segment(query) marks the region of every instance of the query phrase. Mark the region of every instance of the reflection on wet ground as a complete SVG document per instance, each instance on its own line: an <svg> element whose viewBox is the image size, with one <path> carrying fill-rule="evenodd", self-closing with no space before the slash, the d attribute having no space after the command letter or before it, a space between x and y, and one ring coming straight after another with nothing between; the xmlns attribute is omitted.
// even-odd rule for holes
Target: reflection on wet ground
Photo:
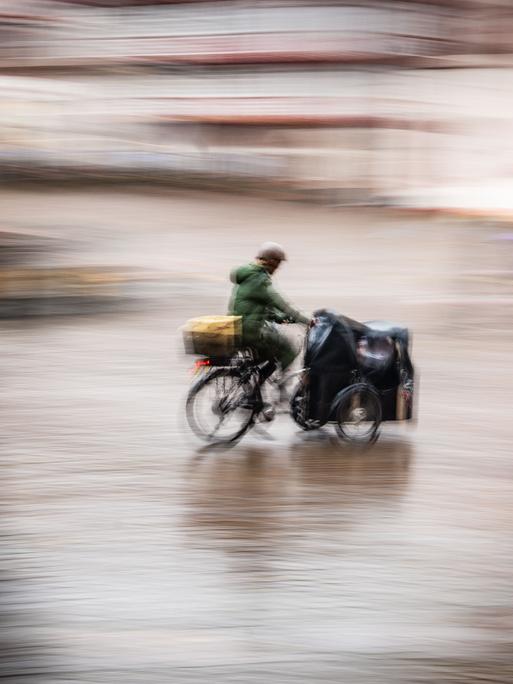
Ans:
<svg viewBox="0 0 513 684"><path fill-rule="evenodd" d="M471 303L466 290L450 292L458 301L457 317L436 287L453 282L453 265L464 251L463 236L450 225L409 226L431 249L424 250L425 268L439 269L437 283L395 262L389 277L368 267L366 288L344 294L354 307L370 314L375 288L386 280L375 304L383 318L388 296L394 317L406 316L415 330L414 355L422 378L417 428L386 427L378 444L366 452L337 447L327 432L300 434L285 415L261 433L254 431L232 449L204 450L182 429L181 407L190 376L178 346L176 327L200 309L215 312L225 301L226 285L203 277L217 277L212 259L202 261L206 272L190 275L145 310L130 313L3 322L4 360L1 399L3 419L3 569L1 592L3 657L1 674L14 682L62 683L347 682L355 683L513 682L512 506L510 335L507 328L508 302ZM329 262L308 295L290 262L287 287L308 306L331 295L337 264ZM229 264L251 250L253 235L219 250L219 234L207 248ZM383 220L387 251L403 250L402 264L417 251ZM169 236L163 228L148 234L144 260L160 259ZM168 263L195 261L190 236L177 239ZM140 243L129 229L124 259L141 267ZM320 214L320 228L328 241L339 214ZM453 257L440 263L438 243L447 230ZM484 305L497 328L474 326ZM348 235L343 255L358 255L360 242ZM349 259L345 279L361 279L361 267ZM379 263L380 240L370 242L370 263ZM293 207L288 221L298 236L297 213ZM408 282L409 294L401 299L401 275Z"/></svg>
<svg viewBox="0 0 513 684"><path fill-rule="evenodd" d="M362 521L361 514L378 516L397 503L407 486L412 447L408 442L379 444L370 452L342 452L332 440L310 440L284 448L285 453L276 458L267 444L251 447L240 446L235 455L216 455L193 461L190 467L187 490L194 494L193 500L188 502L188 522L204 544L226 540L226 551L259 554L267 548L270 552L274 546L283 551L288 542L295 544L300 535L303 539L324 529L352 527ZM297 521L301 520L299 535Z"/></svg>

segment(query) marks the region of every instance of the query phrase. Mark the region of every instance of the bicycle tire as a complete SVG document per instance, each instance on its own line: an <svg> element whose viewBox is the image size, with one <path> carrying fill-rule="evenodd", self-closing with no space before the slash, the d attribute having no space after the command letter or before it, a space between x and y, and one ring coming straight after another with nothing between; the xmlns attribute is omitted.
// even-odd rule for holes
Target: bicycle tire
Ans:
<svg viewBox="0 0 513 684"><path fill-rule="evenodd" d="M255 406L248 408L242 407L244 412L242 416L241 424L232 434L223 437L207 430L202 426L195 411L195 404L203 391L211 386L214 382L224 378L238 379L242 383L243 381L240 372L235 368L216 368L199 379L191 388L188 394L185 407L187 420L190 428L198 438L211 444L233 443L240 439L250 428L254 422L256 411ZM217 397L220 406L224 397ZM216 413L212 407L212 413ZM241 407L236 405L236 409ZM247 397L247 394L242 395Z"/></svg>
<svg viewBox="0 0 513 684"><path fill-rule="evenodd" d="M372 444L378 439L382 416L381 403L378 394L370 385L363 383L357 383L340 392L335 401L336 415L336 428L339 438L354 445ZM358 426L364 422L369 424L365 432L357 434L348 428L352 425ZM363 413L360 418L354 416L358 411Z"/></svg>

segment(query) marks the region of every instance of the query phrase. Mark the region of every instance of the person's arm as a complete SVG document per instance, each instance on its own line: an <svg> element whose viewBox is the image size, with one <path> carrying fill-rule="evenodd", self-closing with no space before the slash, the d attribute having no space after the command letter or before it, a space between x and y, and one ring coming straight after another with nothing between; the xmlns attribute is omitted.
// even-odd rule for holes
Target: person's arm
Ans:
<svg viewBox="0 0 513 684"><path fill-rule="evenodd" d="M269 307L276 310L282 314L282 316L277 316L276 319L281 318L279 322L283 322L286 320L290 320L291 322L300 323L307 325L310 321L304 315L289 304L272 286L270 282L268 283L266 290Z"/></svg>

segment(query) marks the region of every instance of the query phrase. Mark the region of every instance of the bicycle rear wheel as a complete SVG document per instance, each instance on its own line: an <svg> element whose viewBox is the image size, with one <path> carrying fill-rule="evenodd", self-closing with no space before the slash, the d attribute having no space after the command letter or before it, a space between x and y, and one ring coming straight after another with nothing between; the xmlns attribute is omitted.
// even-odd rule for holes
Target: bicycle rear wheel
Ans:
<svg viewBox="0 0 513 684"><path fill-rule="evenodd" d="M186 401L186 415L190 427L197 437L212 444L231 443L241 438L254 422L255 408L255 403L252 399L251 383L243 377L237 369L231 368L219 368L212 371L202 378L191 388Z"/></svg>

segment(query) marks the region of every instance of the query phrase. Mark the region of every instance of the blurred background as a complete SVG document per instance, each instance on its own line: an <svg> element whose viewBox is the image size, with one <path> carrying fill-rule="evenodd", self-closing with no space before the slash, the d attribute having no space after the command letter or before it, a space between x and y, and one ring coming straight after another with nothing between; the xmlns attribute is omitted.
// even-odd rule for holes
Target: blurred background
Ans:
<svg viewBox="0 0 513 684"><path fill-rule="evenodd" d="M0 325L2 329L2 564L0 570L0 674L6 681L46 683L339 682L363 683L513 682L511 573L513 569L511 435L513 214L513 4L508 0L351 0L72 1L0 0ZM387 426L379 443L365 454L335 448L326 435L301 436L286 415L225 453L200 451L183 426L183 401L192 377L177 328L194 315L224 313L230 293L229 270L252 260L261 241L282 242L289 258L276 277L277 287L306 313L327 306L358 320L388 319L410 328L419 379L417 424ZM300 345L301 329L288 332Z"/></svg>
<svg viewBox="0 0 513 684"><path fill-rule="evenodd" d="M146 180L226 188L227 181L243 189L321 198L333 202L419 206L510 207L511 108L511 36L513 9L507 0L467 0L416 2L320 2L294 1L228 2L47 2L2 0L0 58L2 99L0 141L2 177L65 180Z"/></svg>

